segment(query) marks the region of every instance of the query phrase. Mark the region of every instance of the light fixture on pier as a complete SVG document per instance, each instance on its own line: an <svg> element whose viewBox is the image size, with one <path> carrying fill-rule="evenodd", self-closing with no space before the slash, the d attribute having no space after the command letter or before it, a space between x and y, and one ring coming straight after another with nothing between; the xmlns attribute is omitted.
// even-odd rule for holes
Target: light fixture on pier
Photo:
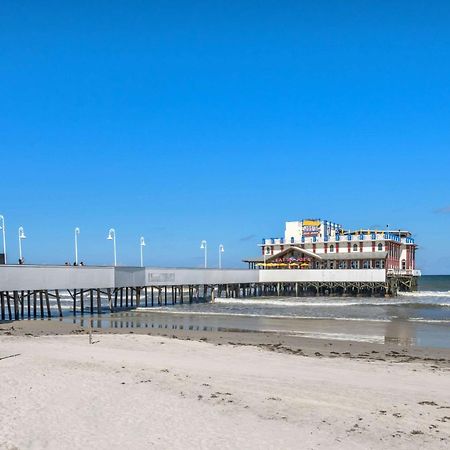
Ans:
<svg viewBox="0 0 450 450"><path fill-rule="evenodd" d="M24 233L24 229L21 225L18 230L19 248L19 264L21 264L23 263L22 246L22 240L25 239L26 239L26 237Z"/></svg>
<svg viewBox="0 0 450 450"><path fill-rule="evenodd" d="M225 245L221 244L219 246L219 269L223 268L222 267L222 253L224 253L224 246Z"/></svg>
<svg viewBox="0 0 450 450"><path fill-rule="evenodd" d="M116 233L114 228L111 228L109 231L107 239L113 241L114 260L114 266L118 265L117 264L116 244Z"/></svg>
<svg viewBox="0 0 450 450"><path fill-rule="evenodd" d="M78 236L80 233L80 228L78 227L77 226L74 230L75 249L75 264L78 265Z"/></svg>
<svg viewBox="0 0 450 450"><path fill-rule="evenodd" d="M146 244L143 236L141 236L140 239L140 251L141 263L141 267L144 267L144 263L143 248L144 246L145 248Z"/></svg>
<svg viewBox="0 0 450 450"><path fill-rule="evenodd" d="M207 241L202 239L200 249L203 249L204 251L204 267L207 268Z"/></svg>
<svg viewBox="0 0 450 450"><path fill-rule="evenodd" d="M0 228L2 230L3 244L4 263L6 264L7 262L6 242L6 230L4 216L2 215L0 215L0 219L1 223Z"/></svg>

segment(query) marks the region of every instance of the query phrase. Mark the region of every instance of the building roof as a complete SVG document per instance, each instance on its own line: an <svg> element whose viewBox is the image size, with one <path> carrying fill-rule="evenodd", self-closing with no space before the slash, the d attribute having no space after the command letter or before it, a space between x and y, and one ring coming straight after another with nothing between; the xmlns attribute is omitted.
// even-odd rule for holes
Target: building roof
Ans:
<svg viewBox="0 0 450 450"><path fill-rule="evenodd" d="M280 252L276 253L278 254L271 255L268 257L266 257L266 261L268 261L279 258L292 251L295 251L311 257L315 259L320 260L322 259L322 254L318 254L308 249L306 249L296 246L289 246L289 247Z"/></svg>
<svg viewBox="0 0 450 450"><path fill-rule="evenodd" d="M264 262L264 257L262 256L258 257L251 257L243 259L243 262L251 263L255 263Z"/></svg>

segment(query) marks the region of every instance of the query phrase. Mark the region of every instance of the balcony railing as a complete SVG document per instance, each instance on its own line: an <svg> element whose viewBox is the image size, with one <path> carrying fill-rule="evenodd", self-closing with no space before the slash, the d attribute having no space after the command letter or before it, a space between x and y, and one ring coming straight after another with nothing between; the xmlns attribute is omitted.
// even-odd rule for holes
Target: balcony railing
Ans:
<svg viewBox="0 0 450 450"><path fill-rule="evenodd" d="M416 269L387 269L387 275L390 276L413 276L420 277L421 275L421 271Z"/></svg>
<svg viewBox="0 0 450 450"><path fill-rule="evenodd" d="M394 233L373 233L369 234L365 234L353 235L349 234L341 235L317 237L313 236L309 237L302 236L300 239L286 240L282 237L278 238L266 238L262 239L262 245L282 245L289 244L293 245L303 243L341 242L354 241L352 242L369 241L384 241L389 240L405 244L414 244L414 239L410 237L400 237Z"/></svg>

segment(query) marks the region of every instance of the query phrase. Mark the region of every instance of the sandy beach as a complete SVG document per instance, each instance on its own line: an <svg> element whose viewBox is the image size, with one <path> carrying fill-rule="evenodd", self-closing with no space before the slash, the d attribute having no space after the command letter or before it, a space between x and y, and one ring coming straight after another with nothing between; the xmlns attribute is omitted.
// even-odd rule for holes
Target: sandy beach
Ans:
<svg viewBox="0 0 450 450"><path fill-rule="evenodd" d="M0 412L0 449L124 448L372 448L447 448L450 444L450 384L448 351L416 356L388 349L380 357L375 344L360 343L353 355L340 354L353 343L301 340L303 351L295 351L289 342L277 343L276 336L271 336L272 341L255 333L245 333L205 339L198 335L168 337L134 333L110 334L93 333L94 344L90 345L86 330L63 322L55 329L54 322L24 322L0 325Z"/></svg>

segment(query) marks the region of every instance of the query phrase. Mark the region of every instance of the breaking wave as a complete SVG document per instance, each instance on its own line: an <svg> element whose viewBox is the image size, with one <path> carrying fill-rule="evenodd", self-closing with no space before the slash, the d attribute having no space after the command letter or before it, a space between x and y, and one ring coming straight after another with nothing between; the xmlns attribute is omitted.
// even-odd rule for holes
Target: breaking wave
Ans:
<svg viewBox="0 0 450 450"><path fill-rule="evenodd" d="M258 306L301 307L305 306L312 307L337 307L360 306L412 306L423 307L424 305L433 307L438 306L446 307L450 306L450 293L448 296L448 302L421 302L408 300L407 297L400 299L379 300L365 299L358 300L326 301L321 300L315 301L303 301L299 300L297 301L278 299L263 299L259 298L247 299L232 299L218 298L214 301L218 304L229 305L249 305ZM445 296L440 296L441 298L445 298Z"/></svg>
<svg viewBox="0 0 450 450"><path fill-rule="evenodd" d="M450 299L450 291L415 291L413 292L399 292L397 296L404 297L422 298L427 297L446 297Z"/></svg>

